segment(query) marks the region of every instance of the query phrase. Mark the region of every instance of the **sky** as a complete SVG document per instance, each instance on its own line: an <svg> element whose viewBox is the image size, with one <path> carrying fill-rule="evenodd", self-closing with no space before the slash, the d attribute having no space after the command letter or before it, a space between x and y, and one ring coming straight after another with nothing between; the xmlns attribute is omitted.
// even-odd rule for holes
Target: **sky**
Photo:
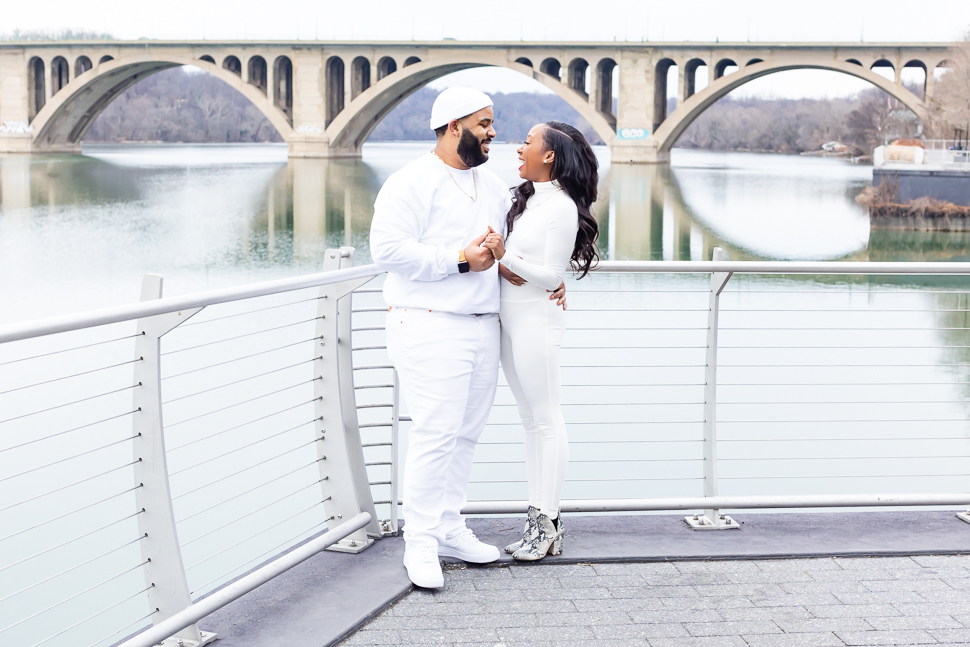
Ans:
<svg viewBox="0 0 970 647"><path fill-rule="evenodd" d="M970 29L970 0L815 0L810 3L785 0L693 0L686 2L647 0L560 0L541 2L526 0L494 0L482 4L437 0L360 0L356 2L325 0L278 0L267 4L234 0L168 0L164 3L131 0L45 0L42 12L31 2L4 2L0 32L77 29L111 33L115 38L309 40L405 40L520 41L799 41L886 42L950 41L962 39ZM775 74L743 86L737 94L788 98L846 96L867 87L866 83L838 73L805 70ZM511 71L478 69L460 73L434 83L435 88L464 83L490 92L540 91L541 85Z"/></svg>

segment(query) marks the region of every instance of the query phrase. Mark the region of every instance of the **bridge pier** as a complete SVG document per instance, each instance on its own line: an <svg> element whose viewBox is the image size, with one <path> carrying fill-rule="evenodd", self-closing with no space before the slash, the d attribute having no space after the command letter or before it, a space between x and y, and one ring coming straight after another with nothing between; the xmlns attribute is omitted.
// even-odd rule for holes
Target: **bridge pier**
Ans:
<svg viewBox="0 0 970 647"><path fill-rule="evenodd" d="M659 142L651 138L644 140L625 140L616 138L610 146L611 154L611 164L670 164L670 153L660 149Z"/></svg>

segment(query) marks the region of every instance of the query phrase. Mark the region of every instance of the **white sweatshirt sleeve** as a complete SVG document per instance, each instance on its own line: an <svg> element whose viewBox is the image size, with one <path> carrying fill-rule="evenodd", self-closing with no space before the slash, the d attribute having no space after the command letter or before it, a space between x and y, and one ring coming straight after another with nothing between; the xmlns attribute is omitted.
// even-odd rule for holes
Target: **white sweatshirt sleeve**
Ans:
<svg viewBox="0 0 970 647"><path fill-rule="evenodd" d="M529 282L551 291L556 290L563 282L566 268L569 263L574 246L578 229L578 215L574 204L570 201L562 201L549 219L545 235L544 258L542 265L531 263L507 251L499 262L512 272Z"/></svg>
<svg viewBox="0 0 970 647"><path fill-rule="evenodd" d="M449 249L442 245L430 245L419 242L430 216L430 204L419 196L414 194L414 190L399 178L391 178L380 191L375 202L370 237L370 248L373 261L382 270L400 275L409 280L424 281L438 281L458 272L458 249Z"/></svg>

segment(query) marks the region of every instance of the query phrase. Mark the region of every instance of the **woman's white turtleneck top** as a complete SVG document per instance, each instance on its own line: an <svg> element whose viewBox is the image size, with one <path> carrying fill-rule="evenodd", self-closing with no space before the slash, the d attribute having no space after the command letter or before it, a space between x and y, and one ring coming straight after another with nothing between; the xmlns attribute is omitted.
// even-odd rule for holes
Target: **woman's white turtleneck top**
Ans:
<svg viewBox="0 0 970 647"><path fill-rule="evenodd" d="M575 243L578 227L578 211L576 206L556 181L546 182L534 182L535 193L528 201L525 210L514 223L513 230L505 240L506 253L499 262L529 283L547 290L556 290L563 281ZM503 291L514 286L507 282L503 282Z"/></svg>

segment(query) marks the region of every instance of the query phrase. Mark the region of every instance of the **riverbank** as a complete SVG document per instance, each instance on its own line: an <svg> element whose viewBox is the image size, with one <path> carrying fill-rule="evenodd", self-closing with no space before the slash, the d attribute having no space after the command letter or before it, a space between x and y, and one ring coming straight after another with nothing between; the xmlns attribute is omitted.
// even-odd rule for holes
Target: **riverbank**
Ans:
<svg viewBox="0 0 970 647"><path fill-rule="evenodd" d="M961 232L970 231L970 206L962 206L947 201L924 197L906 201L897 200L897 192L892 186L883 184L877 187L868 187L856 197L856 201L869 209L870 228L911 230L920 231Z"/></svg>

